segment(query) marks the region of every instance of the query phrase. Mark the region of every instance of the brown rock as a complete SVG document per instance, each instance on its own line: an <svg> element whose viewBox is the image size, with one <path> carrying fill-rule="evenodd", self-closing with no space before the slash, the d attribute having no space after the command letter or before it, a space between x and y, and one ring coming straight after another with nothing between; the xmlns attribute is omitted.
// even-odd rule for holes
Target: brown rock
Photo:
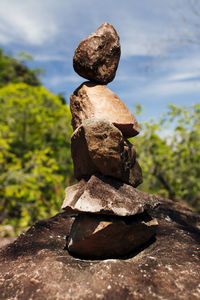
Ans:
<svg viewBox="0 0 200 300"><path fill-rule="evenodd" d="M199 249L200 237L199 232L200 220L199 216L179 203L165 199L157 198L161 204L154 212L159 224L156 234L156 241L143 247L139 250L121 259L93 260L81 260L70 255L66 249L66 236L70 233L73 217L65 212L49 219L39 221L13 243L0 250L0 300L25 300L29 299L40 300L68 300L75 299L86 300L99 299L132 300L150 299L185 300L200 300L199 279Z"/></svg>
<svg viewBox="0 0 200 300"><path fill-rule="evenodd" d="M111 90L106 87L101 85L97 85L90 82L85 82L71 95L70 100L70 107L72 114L72 125L74 130L82 124L84 120L93 118L98 119L103 119L109 121L115 125L122 132L125 137L133 137L139 133L139 129L138 124L136 120L122 100L119 99Z"/></svg>
<svg viewBox="0 0 200 300"><path fill-rule="evenodd" d="M119 37L114 27L106 22L99 27L95 32L86 38L80 43L75 51L73 59L73 66L75 71L81 76L91 81L96 82L102 84L106 84L110 82L114 79L115 75L118 65L120 57L121 51L120 46Z"/></svg>
<svg viewBox="0 0 200 300"><path fill-rule="evenodd" d="M119 181L115 180L111 178L98 175L92 175L88 181L86 181L83 179L78 183L69 187L65 189L66 195L62 207L62 209L69 211L73 211L77 213L83 212L101 214L108 214L120 216L129 216L141 213L148 210L151 215L151 212L158 204L157 198L154 196L146 193L134 188L131 186Z"/></svg>
<svg viewBox="0 0 200 300"><path fill-rule="evenodd" d="M136 159L136 154L135 149L131 143L123 138L122 132L109 122L104 120L88 119L82 123L82 125L77 128L73 134L71 140L71 149L74 166L74 172L75 176L78 180L88 175L91 175L95 173L100 173L104 175L114 177L119 179L122 181L135 187L142 183L142 174L141 169Z"/></svg>
<svg viewBox="0 0 200 300"><path fill-rule="evenodd" d="M156 232L157 223L156 219L153 219L146 214L137 215L133 217L119 217L88 214L82 214L77 217L72 226L68 241L68 248L70 252L79 257L98 259L113 258L117 258L124 256L137 249L150 240Z"/></svg>

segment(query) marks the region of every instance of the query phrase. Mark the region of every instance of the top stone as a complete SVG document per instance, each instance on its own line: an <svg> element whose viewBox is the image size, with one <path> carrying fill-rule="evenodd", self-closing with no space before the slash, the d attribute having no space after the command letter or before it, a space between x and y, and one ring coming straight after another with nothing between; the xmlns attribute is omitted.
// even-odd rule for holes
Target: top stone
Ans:
<svg viewBox="0 0 200 300"><path fill-rule="evenodd" d="M114 27L106 22L99 27L94 33L90 35L86 38L80 43L75 51L73 59L73 66L75 71L81 76L93 82L101 84L107 84L113 80L117 69L120 57L121 51L120 46L119 37Z"/></svg>

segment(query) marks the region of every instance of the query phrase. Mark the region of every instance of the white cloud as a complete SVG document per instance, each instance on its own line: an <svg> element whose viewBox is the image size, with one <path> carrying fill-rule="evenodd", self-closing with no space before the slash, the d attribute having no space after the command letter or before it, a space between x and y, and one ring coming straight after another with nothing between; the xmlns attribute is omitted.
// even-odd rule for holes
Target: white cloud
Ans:
<svg viewBox="0 0 200 300"><path fill-rule="evenodd" d="M161 67L161 69L166 68L167 72L167 75L163 76L159 79L154 80L145 90L145 93L158 94L162 96L179 95L198 93L200 92L200 80L194 80L200 78L200 55L192 52L190 54L184 57L173 59L172 60L168 59Z"/></svg>
<svg viewBox="0 0 200 300"><path fill-rule="evenodd" d="M61 62L66 60L66 55L58 54L50 54L46 53L48 54L38 54L34 55L34 59L37 61L44 62L52 61L51 62L53 61L54 63L55 61L57 62Z"/></svg>
<svg viewBox="0 0 200 300"><path fill-rule="evenodd" d="M162 38L164 34L167 37L168 32L163 29L162 33L157 27L157 22L149 20L147 21L135 18L130 18L129 22L124 22L120 30L121 34L120 33L121 38L122 50L122 57L126 58L127 57L136 55L143 56L155 56L162 55L166 54L168 47L168 42L167 38L165 40Z"/></svg>
<svg viewBox="0 0 200 300"><path fill-rule="evenodd" d="M29 44L36 45L40 45L47 41L50 38L54 37L58 31L57 26L52 17L52 15L48 15L45 11L49 9L43 5L42 6L42 2L28 1L23 1L17 2L14 0L2 0L0 6L0 28L1 32L0 41L2 43L11 43L9 42L21 43L25 42Z"/></svg>
<svg viewBox="0 0 200 300"><path fill-rule="evenodd" d="M153 99L157 99L158 102L159 98L172 96L174 97L177 95L181 95L190 94L196 92L200 93L200 82L186 81L175 81L167 80L167 76L166 78L162 78L161 80L156 80L154 81L150 84L145 87L145 89L141 90L140 96L149 96L151 100ZM152 98L153 95L155 98Z"/></svg>
<svg viewBox="0 0 200 300"><path fill-rule="evenodd" d="M190 73L190 77L192 72L193 73L196 74L200 69L200 57L199 48L198 51L197 51L191 47L187 53L188 54L184 54L184 53L180 55L180 52L178 52L178 57L170 58L169 56L168 59L162 62L162 64L160 64L160 71L166 70L166 69L170 70L171 73L175 74L179 74Z"/></svg>
<svg viewBox="0 0 200 300"><path fill-rule="evenodd" d="M5 50L19 51L24 50L32 54L37 62L41 62L48 74L44 81L47 87L57 88L62 85L72 86L80 83L84 80L72 71L72 61L73 51L80 41L98 27L102 23L106 21L114 25L120 35L122 50L122 57L113 86L121 96L123 100L128 102L130 106L140 98L142 103L152 103L156 98L157 104L147 110L157 110L158 101L166 103L169 96L173 98L200 92L200 86L198 82L194 83L193 79L199 78L200 72L200 55L191 50L184 52L183 45L176 43L175 48L176 53L169 60L169 47L175 46L170 44L181 24L176 9L171 9L176 7L177 2L181 3L180 0L171 1L167 0L131 0L123 1L103 0L99 1L89 0L56 0L18 0L0 0L0 45L6 45ZM145 63L149 64L151 57L148 56L153 56L153 65L149 67L153 72L144 73Z"/></svg>
<svg viewBox="0 0 200 300"><path fill-rule="evenodd" d="M168 100L175 101L175 99L179 99L179 101L184 101L184 103L188 103L192 99L199 99L198 95L200 92L200 55L191 51L187 56L178 57L161 59L154 67L155 71L150 71L150 73L143 73L142 77L140 72L137 79L137 72L132 76L127 72L127 76L123 77L126 70L123 70L122 76L117 77L118 84L119 82L125 80L126 82L126 88L121 93L123 99L128 99L128 102L131 103L140 99L144 102L144 98L146 103L161 102L167 104ZM121 84L121 90L123 85Z"/></svg>
<svg viewBox="0 0 200 300"><path fill-rule="evenodd" d="M167 0L161 3L157 0L143 0L139 2L136 0L127 0L126 3L116 0L113 6L113 1L109 0L96 1L86 0L83 2L80 0L69 1L61 0L58 1L50 0L37 1L33 0L1 0L0 7L0 42L4 44L11 43L24 43L39 46L47 44L52 41L53 48L61 47L61 43L66 46L70 41L72 46L77 37L83 38L91 33L90 28L95 28L105 21L112 23L118 30L121 38L122 46L122 57L128 57L134 55L158 55L165 53L167 45L163 42L156 42L162 39L164 35L167 36L171 30L170 25L166 26L166 22L171 14ZM56 43L59 39L59 45Z"/></svg>
<svg viewBox="0 0 200 300"><path fill-rule="evenodd" d="M168 79L170 81L184 81L194 79L198 77L200 77L200 70L194 70L196 71L191 72L193 71L185 73L177 73L176 75L176 73L169 76Z"/></svg>
<svg viewBox="0 0 200 300"><path fill-rule="evenodd" d="M83 81L80 76L79 76L75 74L74 75L64 76L59 76L59 75L51 77L46 79L48 81L48 85L53 86L51 87L58 86L59 84L63 84L68 82L75 83L81 83Z"/></svg>

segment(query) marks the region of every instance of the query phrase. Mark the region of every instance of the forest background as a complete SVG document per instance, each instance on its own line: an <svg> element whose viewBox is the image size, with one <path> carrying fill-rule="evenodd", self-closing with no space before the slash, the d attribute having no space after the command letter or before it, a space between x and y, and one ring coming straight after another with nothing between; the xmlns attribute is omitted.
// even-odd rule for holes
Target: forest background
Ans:
<svg viewBox="0 0 200 300"><path fill-rule="evenodd" d="M0 179L0 234L5 236L18 234L37 220L51 216L61 211L60 207L63 200L65 187L76 182L73 173L73 167L70 149L70 139L72 132L71 123L71 114L64 97L60 95L56 95L46 89L41 83L39 76L42 70L38 69L32 70L26 66L26 60L32 58L22 53L19 59L6 56L1 48L0 53ZM170 105L167 112L160 116L160 120L150 120L140 125L141 131L140 135L130 140L136 146L138 159L143 171L144 182L138 189L177 201L185 202L192 209L200 212L200 103L189 106L180 106ZM135 105L134 115L143 114L141 105ZM173 124L174 131L167 136L162 134L168 127Z"/></svg>

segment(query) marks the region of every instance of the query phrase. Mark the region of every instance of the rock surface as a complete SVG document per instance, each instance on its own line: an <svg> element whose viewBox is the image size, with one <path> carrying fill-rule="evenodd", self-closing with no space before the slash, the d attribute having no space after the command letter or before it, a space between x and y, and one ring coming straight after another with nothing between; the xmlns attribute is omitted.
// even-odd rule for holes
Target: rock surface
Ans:
<svg viewBox="0 0 200 300"><path fill-rule="evenodd" d="M155 234L157 226L157 222L156 219L152 219L147 213L129 217L119 217L102 215L86 214L78 215L72 226L68 241L68 247L69 251L79 257L98 259L113 258L118 258L126 255L136 250L150 240Z"/></svg>
<svg viewBox="0 0 200 300"><path fill-rule="evenodd" d="M122 181L135 187L142 183L142 172L140 167L136 160L136 151L132 144L127 140L125 140L120 130L109 122L104 120L89 119L76 129L71 138L71 151L73 160L75 177L79 180L84 177L90 175L97 173L117 178Z"/></svg>
<svg viewBox="0 0 200 300"><path fill-rule="evenodd" d="M131 186L111 178L98 175L92 175L88 181L83 179L78 183L69 187L67 187L65 191L66 195L62 207L62 209L69 211L73 211L77 213L86 212L90 213L103 214L109 214L119 216L129 216L138 214L148 210L149 214L158 204L157 197L146 193L134 188Z"/></svg>
<svg viewBox="0 0 200 300"><path fill-rule="evenodd" d="M85 82L74 91L74 92L70 97L70 108L72 115L72 125L74 130L82 124L84 120L93 118L98 119L103 119L109 121L114 124L117 128L121 130L122 134L126 137L133 137L139 133L139 129L137 121L131 113L123 101L116 96L111 90L104 86L95 84L90 82Z"/></svg>
<svg viewBox="0 0 200 300"><path fill-rule="evenodd" d="M16 238L14 237L0 237L0 247L2 247L8 244L13 242Z"/></svg>
<svg viewBox="0 0 200 300"><path fill-rule="evenodd" d="M92 81L102 84L106 84L110 82L114 79L115 75L118 65L120 57L121 51L120 46L119 37L114 27L106 22L99 27L95 32L86 38L80 43L75 51L73 59L73 66L75 71L81 76Z"/></svg>
<svg viewBox="0 0 200 300"><path fill-rule="evenodd" d="M29 299L40 300L45 300L92 299L113 299L117 300L126 299L145 300L159 299L168 300L196 300L200 298L199 279L199 248L200 237L198 228L200 220L198 216L180 204L167 200L157 199L162 203L154 213L159 223L156 236L156 241L146 248L140 249L140 253L135 252L123 259L101 260L82 260L71 257L66 249L66 237L69 233L74 218L69 214L65 212L50 219L37 222L29 231L22 235L13 243L0 250L0 300L25 300Z"/></svg>

